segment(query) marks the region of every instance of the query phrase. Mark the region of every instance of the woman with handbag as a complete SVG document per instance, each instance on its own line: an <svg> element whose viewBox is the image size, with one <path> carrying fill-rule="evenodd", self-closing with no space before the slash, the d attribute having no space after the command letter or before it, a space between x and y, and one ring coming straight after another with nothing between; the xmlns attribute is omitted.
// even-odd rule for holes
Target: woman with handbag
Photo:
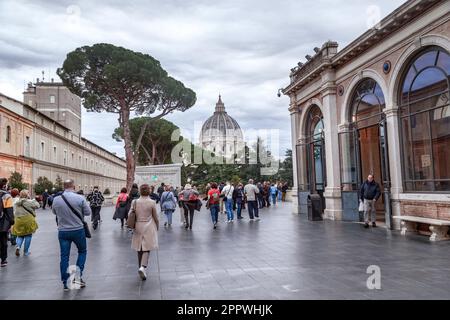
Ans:
<svg viewBox="0 0 450 320"><path fill-rule="evenodd" d="M164 224L165 228L167 226L171 227L172 223L172 217L173 213L175 210L177 202L173 193L170 189L170 186L166 185L164 187L164 191L161 196L161 207L162 213L163 211L166 216L167 220Z"/></svg>
<svg viewBox="0 0 450 320"><path fill-rule="evenodd" d="M37 231L38 227L35 217L36 216L35 209L39 209L40 205L35 199L31 200L29 198L29 194L28 190L21 190L18 201L14 204L14 211L15 223L12 229L12 233L17 237L16 240L17 245L15 252L16 256L20 256L20 252L23 242L24 244L24 256L28 256L32 253L29 251L31 243L32 235Z"/></svg>
<svg viewBox="0 0 450 320"><path fill-rule="evenodd" d="M143 184L140 188L140 199L133 200L129 214L129 218L127 221L127 226L134 230L132 238L131 248L137 251L139 268L138 273L142 280L146 280L147 276L146 270L148 266L150 251L158 249L158 239L159 221L156 206L156 202L150 198L150 188L148 184Z"/></svg>
<svg viewBox="0 0 450 320"><path fill-rule="evenodd" d="M180 197L181 201L182 199L182 204L184 212L185 221L186 221L185 229L189 229L192 230L193 219L195 210L197 205L198 199L199 194L198 191L194 190L190 184L186 184L184 190L181 192Z"/></svg>
<svg viewBox="0 0 450 320"><path fill-rule="evenodd" d="M129 195L127 194L127 190L126 188L122 188L117 200L115 212L113 218L115 220L120 219L121 223L121 228L124 228L124 223L125 221L128 217L128 210L129 206L128 205L129 203L128 198L129 200Z"/></svg>

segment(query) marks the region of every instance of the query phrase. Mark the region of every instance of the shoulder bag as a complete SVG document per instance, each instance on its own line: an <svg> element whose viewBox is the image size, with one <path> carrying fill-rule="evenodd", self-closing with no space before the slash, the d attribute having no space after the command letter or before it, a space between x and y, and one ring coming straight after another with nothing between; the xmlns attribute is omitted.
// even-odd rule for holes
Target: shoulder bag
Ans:
<svg viewBox="0 0 450 320"><path fill-rule="evenodd" d="M86 238L90 238L92 237L88 224L84 220L80 213L77 212L71 205L67 200L64 195L63 193L61 196L61 197L70 209L81 221L83 225L85 233Z"/></svg>
<svg viewBox="0 0 450 320"><path fill-rule="evenodd" d="M136 200L137 202L136 198L134 201L133 199L131 211L126 222L128 228L133 229L135 229L136 221Z"/></svg>

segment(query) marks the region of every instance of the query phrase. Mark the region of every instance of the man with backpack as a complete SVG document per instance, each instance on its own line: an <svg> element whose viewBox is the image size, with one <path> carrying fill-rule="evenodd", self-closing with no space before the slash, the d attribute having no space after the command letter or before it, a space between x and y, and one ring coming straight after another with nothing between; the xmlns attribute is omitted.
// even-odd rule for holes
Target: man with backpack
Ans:
<svg viewBox="0 0 450 320"><path fill-rule="evenodd" d="M211 183L211 187L208 192L207 199L207 207L209 207L213 224L213 228L215 229L217 228L218 218L220 198L220 192L218 188L217 183Z"/></svg>
<svg viewBox="0 0 450 320"><path fill-rule="evenodd" d="M7 178L0 178L0 253L1 267L6 267L8 263L7 261L8 239L8 233L10 229L14 224L13 199L10 194L6 191L7 187Z"/></svg>
<svg viewBox="0 0 450 320"><path fill-rule="evenodd" d="M93 229L96 230L101 219L100 213L104 199L104 198L98 186L94 186L93 191L87 195L87 201L89 201L91 210L92 212L92 219L91 217Z"/></svg>

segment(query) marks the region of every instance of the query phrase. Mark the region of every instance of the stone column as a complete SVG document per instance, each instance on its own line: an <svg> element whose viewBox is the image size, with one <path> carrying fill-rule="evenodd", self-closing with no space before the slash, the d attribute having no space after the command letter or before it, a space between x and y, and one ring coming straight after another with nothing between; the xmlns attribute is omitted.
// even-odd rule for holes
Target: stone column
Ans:
<svg viewBox="0 0 450 320"><path fill-rule="evenodd" d="M297 171L298 173L297 164L297 152L296 148L298 137L298 125L297 127L298 119L297 121L299 112L296 106L295 101L295 95L291 97L291 103L289 108L291 120L291 130L292 156L293 178L292 201L292 213L297 214L299 213L298 198L298 182Z"/></svg>
<svg viewBox="0 0 450 320"><path fill-rule="evenodd" d="M322 100L322 108L325 136L326 177L327 186L326 186L324 194L326 206L324 214L324 219L338 220L342 220L341 184L340 179L340 165L339 152L338 129L338 121L336 99L336 87L334 81L334 72L329 69L322 72L322 86L321 90Z"/></svg>
<svg viewBox="0 0 450 320"><path fill-rule="evenodd" d="M401 150L399 126L399 110L397 106L387 106L384 111L386 118L387 139L389 162L389 169L391 185L391 202L392 214L393 216L400 215L400 209L399 194L403 192L402 177L402 164L400 160L401 154ZM400 230L400 221L393 219L393 229Z"/></svg>

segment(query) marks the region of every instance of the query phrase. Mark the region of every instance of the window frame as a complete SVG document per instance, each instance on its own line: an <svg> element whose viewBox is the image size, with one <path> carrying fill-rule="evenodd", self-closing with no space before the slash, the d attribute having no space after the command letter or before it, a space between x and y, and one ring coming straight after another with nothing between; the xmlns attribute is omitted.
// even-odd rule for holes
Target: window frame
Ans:
<svg viewBox="0 0 450 320"><path fill-rule="evenodd" d="M450 99L444 104L427 108L422 110L411 113L411 105L415 103L425 101L434 97L438 97L443 94L447 93L450 98L450 73L438 66L439 54L442 52L450 56L449 52L443 48L438 46L429 46L414 55L406 64L399 82L397 93L398 99L398 117L401 163L402 185L404 193L440 193L449 194L450 190L436 190L436 183L445 181L450 183L450 178L436 179L432 127L433 116L435 111L445 107L450 108ZM416 179L415 160L414 161L415 153L411 142L411 147L404 146L406 140L403 135L404 129L403 120L407 119L409 125L408 130L408 134L412 139L412 117L422 114L428 118L429 126L424 130L427 130L428 137L427 141L430 147L431 163L431 169L432 179ZM446 76L447 84L447 90L438 93L432 94L410 101L411 90L418 76L428 69L438 69ZM418 70L415 65L416 61L426 54L435 50L437 54L433 65L427 65ZM407 92L407 101L404 103L404 88L407 75L413 67L416 73L412 79ZM420 182L425 183L432 182L432 190L418 190L415 185ZM412 177L407 173L406 158L408 154L411 158ZM405 151L406 148L410 149L407 154Z"/></svg>

